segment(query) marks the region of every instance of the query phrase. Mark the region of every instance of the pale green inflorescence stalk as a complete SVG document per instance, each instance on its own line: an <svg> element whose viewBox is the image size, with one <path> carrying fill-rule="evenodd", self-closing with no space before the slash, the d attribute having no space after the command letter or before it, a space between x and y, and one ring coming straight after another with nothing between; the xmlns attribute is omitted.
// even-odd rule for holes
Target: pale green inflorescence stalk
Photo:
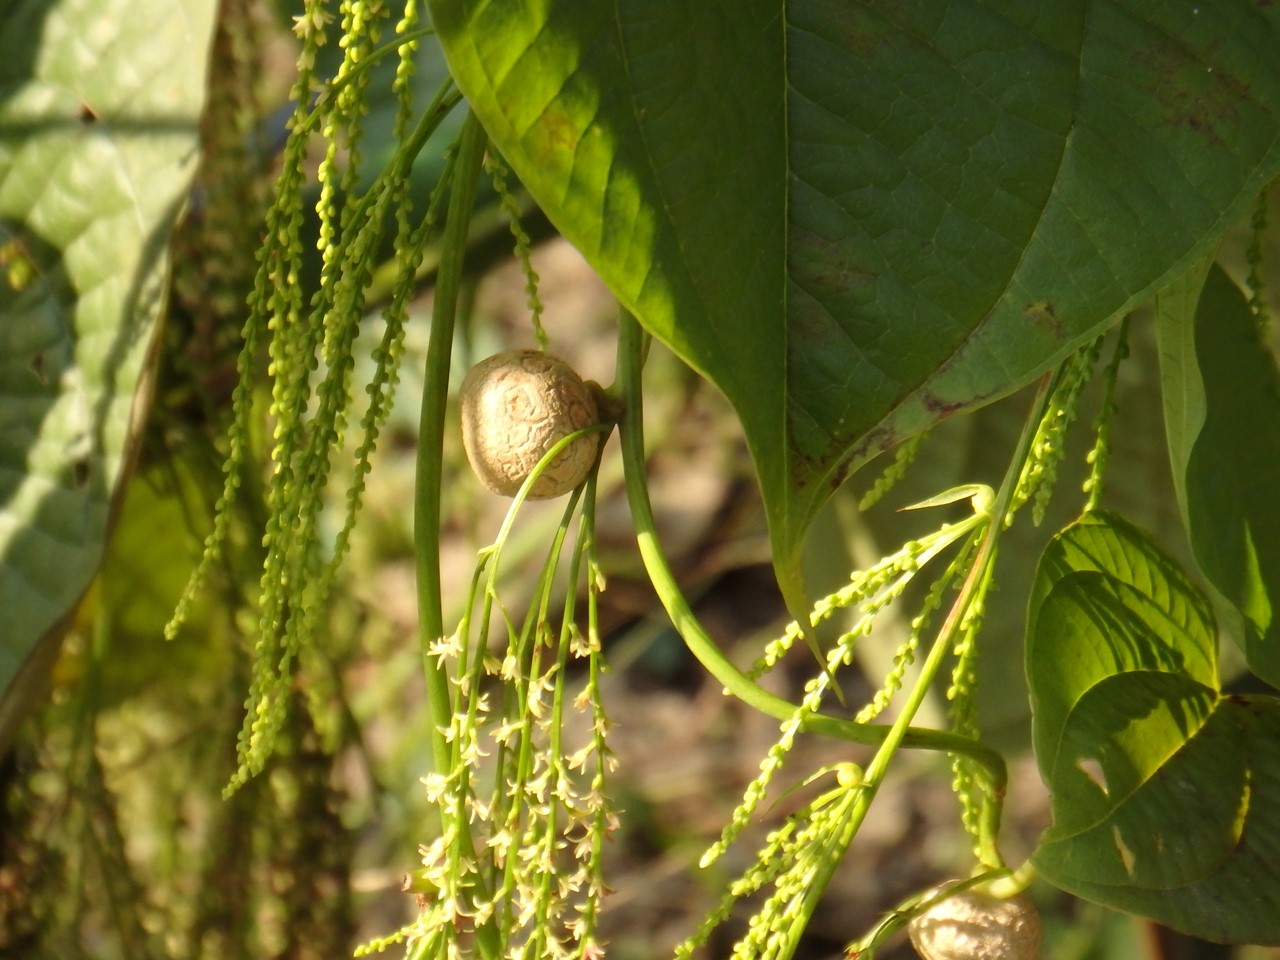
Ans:
<svg viewBox="0 0 1280 960"><path fill-rule="evenodd" d="M784 868L771 880L774 889L750 921L747 934L735 944L731 960L787 960L793 955L806 928L810 916L804 905L815 881L833 860L839 859L847 848L857 827L857 821L851 814L863 791L859 773L851 764L837 776L838 786L818 798L802 812L792 842L788 844L780 864Z"/></svg>
<svg viewBox="0 0 1280 960"><path fill-rule="evenodd" d="M733 901L773 885L773 891L751 920L747 934L737 943L733 956L782 960L793 954L805 924L862 821L897 750L905 743L909 725L942 661L952 657L952 735L961 743L976 744L977 726L973 711L977 638L991 585L998 541L1019 506L1035 492L1026 485L1030 466L1037 456L1043 464L1046 437L1052 438L1080 387L1060 372L1044 381L998 494L972 485L929 500L930 507L970 496L975 513L960 553L927 594L912 631L923 631L956 576L964 572L964 581L922 667L922 677L911 690L891 727L865 772L847 772L838 790L827 793L771 834L755 860L693 936L681 946L677 956L690 956L730 914ZM967 747L956 751L956 789L961 798L964 825L972 836L979 867L970 883L1003 884L1009 893L1027 883L1029 871L1008 872L996 847L1003 783L991 781L989 770L971 764L980 754ZM782 740L770 753L721 840L708 851L703 863L712 861L745 825L745 817L757 804L796 731L785 721ZM851 949L870 957L883 938L925 903L916 897L901 916L892 916ZM798 713L809 707L809 698L850 655L845 637L826 663L827 672L811 681ZM884 594L872 594L862 605L863 616L852 633L864 631L882 596L897 595L891 586ZM895 686L896 664L878 704L876 698L860 716L868 719L883 709ZM766 667L787 645L785 637L766 653ZM931 558L909 545L903 549L919 563ZM900 652L900 660L914 656L910 639ZM855 595L863 575L855 575L850 589ZM888 558L872 570L881 571L895 558ZM823 814L828 808L837 812L828 819ZM1037 453L1032 448L1038 438L1042 445ZM818 605L815 620L826 607ZM1041 472L1036 481L1049 479Z"/></svg>
<svg viewBox="0 0 1280 960"><path fill-rule="evenodd" d="M1087 495L1085 510L1095 510L1100 503L1110 450L1110 426L1118 407L1115 397L1120 367L1129 354L1128 341L1129 318L1125 317L1120 324L1111 359L1104 371L1104 397L1102 405L1094 421L1095 442L1086 459L1091 472L1083 485L1083 490Z"/></svg>
<svg viewBox="0 0 1280 960"><path fill-rule="evenodd" d="M354 207L350 201L358 182L365 96L371 76L361 66L375 48L380 35L381 21L389 12L382 0L343 0L340 6L340 37L337 43L344 53L335 80L335 94L322 122L321 134L327 148L316 173L321 192L315 208L320 220L317 248L321 253L325 271L331 270L339 253L337 238L349 226ZM340 209L337 205L340 195L346 198ZM345 154L344 162L339 163L339 153Z"/></svg>
<svg viewBox="0 0 1280 960"><path fill-rule="evenodd" d="M233 398L233 419L224 490L216 507L216 518L202 557L165 633L171 638L186 613L191 599L219 554L229 533L233 507L249 448L252 397L258 346L264 332L269 334L270 375L274 377L273 400L277 444L272 456L279 457L281 438L291 436L306 400L306 376L297 376L299 351L294 333L300 325L302 301L298 270L302 255L300 239L305 164L314 80L315 51L326 41L325 28L330 18L322 3L312 1L294 23L302 44L299 56L299 75L292 92L296 105L276 187L276 200L270 209L244 333L244 344L238 364L239 379ZM250 711L240 742L242 760L247 756L250 728L271 718L261 695L270 685L267 676L281 656L279 637L282 617L279 592L289 584L269 551L263 579L281 586L263 598L260 631L255 648L255 663L272 665L256 669L249 700ZM272 514L264 540L279 541L280 517ZM292 465L277 460L276 478L282 483L292 478ZM278 727L280 716L277 710L274 720Z"/></svg>
<svg viewBox="0 0 1280 960"><path fill-rule="evenodd" d="M192 599L204 581L227 540L250 445L253 393L259 344L265 333L296 319L301 309L301 291L297 269L302 253L299 235L303 216L301 199L315 79L314 70L316 51L325 41L324 27L330 18L322 2L311 2L295 20L295 29L301 41L297 77L290 94L297 107L288 124L290 133L282 159L282 169L275 186L275 200L268 212L266 230L258 255L259 263L243 333L244 346L237 362L238 379L232 397L233 425L229 435L229 453L224 468L225 486L215 506L215 519L199 562L165 632L171 640L187 614ZM273 365L282 347L272 342Z"/></svg>
<svg viewBox="0 0 1280 960"><path fill-rule="evenodd" d="M502 207L507 216L515 247L515 252L525 278L525 289L530 316L536 339L541 350L547 349L549 341L541 320L544 307L538 291L539 276L532 265L530 239L520 222L521 211L518 203L509 186L509 170L499 154L492 150L485 156L485 164Z"/></svg>
<svg viewBox="0 0 1280 960"><path fill-rule="evenodd" d="M925 430L908 438L895 448L893 459L858 502L858 509L864 511L868 510L880 501L886 494L890 492L905 475L917 456L921 447L930 434L931 430Z"/></svg>
<svg viewBox="0 0 1280 960"><path fill-rule="evenodd" d="M920 639L932 625L933 616L941 605L945 593L953 583L968 556L962 555L951 563L944 574L933 583L922 602L919 611L911 620L909 637L895 651L890 670L883 682L881 687L855 717L855 723L870 723L879 717L901 689L907 671L914 662L919 648Z"/></svg>
<svg viewBox="0 0 1280 960"><path fill-rule="evenodd" d="M977 719L977 675L978 635L985 610L985 599L993 580L994 552L991 561L983 570L974 598L963 615L953 648L954 662L949 686L946 693L952 731L976 739L980 734ZM979 778L979 772L971 758L952 753L953 789L961 804L962 824L970 836L975 856L981 864L987 854L983 829L983 811L990 799ZM972 562L971 551L961 557L961 563Z"/></svg>
<svg viewBox="0 0 1280 960"><path fill-rule="evenodd" d="M902 580L899 590L912 578L920 565L933 557L937 551L965 534L971 521L958 525L946 524L937 531L918 541L909 542L865 571L856 571L851 575L849 584L816 602L810 615L810 627L829 619L836 612L880 595L884 587ZM784 630L781 636L767 644L761 656L747 673L754 680L773 669L801 635L799 623L792 621Z"/></svg>
<svg viewBox="0 0 1280 960"><path fill-rule="evenodd" d="M411 217L412 205L408 178L398 178L387 186L387 202L394 208L397 224L395 243L397 274L392 289L391 301L383 312L385 326L381 342L373 349L374 373L364 389L370 400L361 420L362 439L356 451L352 485L347 493L347 511L323 579L324 584L331 584L349 545L349 538L362 501L367 476L371 470L371 460L380 431L389 416L402 358L408 302L416 290L414 279L428 240L435 233L450 182L451 167L447 167L432 193L425 215L416 227ZM397 72L397 91L407 96L407 77L412 75L412 60L406 56ZM407 117L407 98L397 112L397 138L401 140ZM406 23L412 23L414 4L412 0L406 5ZM432 106L444 106L448 92L447 88Z"/></svg>
<svg viewBox="0 0 1280 960"><path fill-rule="evenodd" d="M1014 514L1028 501L1032 502L1033 521L1037 526L1042 522L1057 476L1058 468L1065 454L1065 436L1077 413L1082 390L1089 379L1101 348L1102 337L1098 337L1063 362L1053 374L1050 397L1031 444L1030 453L1021 471L1006 522L1011 524Z"/></svg>
<svg viewBox="0 0 1280 960"><path fill-rule="evenodd" d="M361 439L355 451L351 482L346 495L346 512L335 539L331 556L318 575L312 577L310 596L297 631L304 641L316 630L316 618L324 611L327 598L350 546L350 538L361 506L379 435L390 413L399 376L409 301L416 290L415 276L427 243L435 234L451 180L452 166L451 161L433 191L424 215L416 225L411 216L412 205L408 176L394 178L386 184L376 209L394 208L398 231L394 240L396 271L390 302L383 312L384 328L381 339L371 352L375 370L364 388L369 400L360 421ZM454 97L447 84L427 112L427 116ZM304 687L310 702L325 695L321 685L311 684ZM321 703L313 703L312 716L321 715ZM345 391L335 395L339 400L348 396Z"/></svg>
<svg viewBox="0 0 1280 960"><path fill-rule="evenodd" d="M373 261L391 207L407 201L406 183L413 159L438 121L429 112L393 161L345 217L351 227L344 228L324 269L309 319L298 328L295 363L277 368L274 410L278 425L273 461L278 465L267 495L270 517L264 541L268 551L262 583L260 638L279 636L278 652L273 659L270 646L257 656L250 705L257 715L242 746L241 781L261 768L282 719L289 675L293 662L315 633L329 583L320 570L317 525L330 472L332 451L342 449L347 414L350 408L354 345L363 315L364 293L372 275ZM379 422L386 417L388 396L379 385L389 379L397 355L395 317L390 319L392 341L377 368L365 438L355 466L356 478L349 500L358 509L363 481ZM401 245L401 298L430 229L430 222L416 235L418 254ZM315 369L320 351L325 371L317 387L314 414L306 416L311 371ZM345 553L346 533L337 547Z"/></svg>
<svg viewBox="0 0 1280 960"><path fill-rule="evenodd" d="M309 0L294 25L301 42L295 109L261 249L239 365L224 489L202 558L166 632L172 636L229 535L233 506L248 458L255 365L263 336L267 338L273 429L258 624L245 725L239 740L240 765L228 789L233 789L262 768L283 721L296 663L310 653L325 612L329 590L346 551L379 432L388 414L397 377L406 307L424 245L432 237L443 191L439 186L420 223L412 221L409 176L413 161L458 98L447 84L411 129L411 47L425 31L416 28L417 8L409 2L394 43L376 47L387 8L381 1L353 0L340 6L342 62L334 79L323 85L315 77L316 55L335 19L324 0ZM355 342L365 310L365 295L387 223L394 219L396 280L382 341L373 351L374 370L348 489L346 516L328 562L324 563L318 527L335 451L341 451L351 403ZM360 132L373 63L394 51L401 56L393 87L398 98L397 149L365 194L358 193ZM319 285L304 309L302 229L309 146L318 131L327 149L318 169L321 272ZM322 688L309 685L317 727L323 730Z"/></svg>
<svg viewBox="0 0 1280 960"><path fill-rule="evenodd" d="M619 383L625 407L622 419L622 447L628 493L642 558L663 604L692 652L731 694L782 723L782 734L718 842L703 857L711 863L739 835L799 733L816 733L856 743L879 745L864 773L849 765L838 765L839 791L822 796L767 839L764 849L681 950L680 956L691 955L730 914L734 901L773 885L773 890L737 947L737 956L788 958L863 820L899 748L941 749L973 758L981 767L980 787L989 797L981 808L982 862L997 864L987 877L1008 876L995 845L1007 776L1001 757L978 740L950 730L926 730L910 726L944 661L951 657L966 630L975 630L997 542L1009 514L1015 484L1047 402L1047 379L1038 396L1033 419L1025 426L1011 465L998 493L982 485L961 486L915 506L921 508L969 501L974 515L913 543L865 572L854 575L849 586L815 607L814 621L843 606L856 606L861 615L853 630L840 639L823 664L824 672L806 685L804 700L796 706L764 690L723 655L694 617L658 545L652 511L642 482L644 459L640 375L644 341L634 320L624 312L620 320ZM963 582L921 665L919 678L903 696L897 715L890 724L858 723L818 711L836 668L850 663L854 640L869 628L877 613L900 596L907 582L942 550L959 541L960 555L935 583L912 629L923 632L949 584L963 572ZM774 665L800 632L794 624L766 652L756 674ZM895 683L897 665L885 683L888 698Z"/></svg>

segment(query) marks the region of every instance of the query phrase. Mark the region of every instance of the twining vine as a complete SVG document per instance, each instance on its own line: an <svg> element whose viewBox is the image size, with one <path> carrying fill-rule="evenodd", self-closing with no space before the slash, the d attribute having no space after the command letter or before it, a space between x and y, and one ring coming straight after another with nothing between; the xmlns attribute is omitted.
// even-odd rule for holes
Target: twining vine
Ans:
<svg viewBox="0 0 1280 960"><path fill-rule="evenodd" d="M423 827L419 864L405 882L420 908L412 923L359 949L366 954L402 944L409 957L600 957L600 913L607 908L606 841L615 826L598 604L605 582L595 544L596 470L569 495L526 610L509 609L502 600L501 555L533 482L583 431L553 438L537 469L524 483L493 543L479 554L460 623L445 623L439 553L453 346L462 308L467 246L479 184L486 171L512 227L514 249L524 271L532 337L545 351L544 311L508 169L473 115L465 117L435 187L423 201L410 188L413 164L461 100L448 81L423 108L412 103L415 46L427 33L411 0L393 27L397 40L380 43L390 11L381 3L346 2L335 22L322 1L309 0L295 23L301 44L293 114L249 302L222 493L203 559L174 617L171 634L225 543L258 412L253 390L260 353L268 357L271 468L254 655L233 792L261 770L284 724L298 666L320 640L326 605L363 501L374 450L394 399L408 310L429 244L439 255L418 436L414 522L419 628L431 763L422 780L437 821ZM708 867L736 843L786 771L793 746L806 735L875 747L866 768L845 761L795 776L799 787L820 790L775 830L675 955L693 956L744 899L757 904L734 957L790 958L837 867L843 862L901 748L948 753L974 860L969 878L911 897L848 948L851 956L868 958L913 917L965 896L1009 898L1027 886L1031 870L1006 864L997 843L1006 778L1004 759L978 738L976 660L1001 537L1026 503L1039 524L1057 477L1066 437L1103 347L1100 337L1043 377L999 488L971 484L931 497L916 510L967 503L970 513L896 549L815 604L807 622L788 625L747 671L736 666L698 623L661 549L646 486L642 378L647 339L638 322L624 311L619 317L616 381L600 395L603 418L585 433L619 430L626 487L641 558L664 607L692 653L729 694L778 722L780 735L701 865ZM857 645L920 577L926 586L890 669L871 698L851 711L843 706L837 680L852 665ZM389 228L395 268L382 336L369 352L374 364L352 463L334 462L353 414L354 359L379 251ZM363 106L375 61L395 55L396 151L361 192ZM836 611L853 611L854 622L825 653L797 703L768 692L758 681ZM1105 400L1095 428L1085 510L1097 506L1105 471L1116 378L1126 350L1123 326L1104 374ZM316 290L305 293L300 240L310 152L316 138L324 146L317 171L320 269ZM916 728L912 722L936 680L946 677L950 730ZM319 521L323 495L345 469L345 511L333 541L322 544ZM906 472L925 437L907 439L862 503L867 510ZM316 51L335 36L344 55L334 79L316 78Z"/></svg>

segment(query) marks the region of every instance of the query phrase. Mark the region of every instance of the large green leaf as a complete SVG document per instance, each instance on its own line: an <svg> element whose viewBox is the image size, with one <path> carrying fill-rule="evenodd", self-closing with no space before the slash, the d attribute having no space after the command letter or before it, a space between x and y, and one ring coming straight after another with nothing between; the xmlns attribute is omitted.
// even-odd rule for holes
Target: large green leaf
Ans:
<svg viewBox="0 0 1280 960"><path fill-rule="evenodd" d="M914 430L1027 382L1163 284L1214 242L1280 165L1274 104L1280 103L1280 11L1242 0L1192 6L1163 0L1101 0L1038 4L1017 0L947 0L914 4L845 0L604 2L600 0L430 0L452 71L491 135L548 214L645 326L723 390L740 415L758 468L780 572L787 587L800 541L817 508L852 469Z"/></svg>
<svg viewBox="0 0 1280 960"><path fill-rule="evenodd" d="M1280 378L1275 359L1263 345L1243 294L1220 268L1214 267L1200 287L1200 277L1183 278L1157 300L1165 415L1175 485L1196 560L1213 588L1231 609L1226 621L1234 638L1243 646L1250 667L1274 686L1280 686L1280 493Z"/></svg>
<svg viewBox="0 0 1280 960"><path fill-rule="evenodd" d="M1040 563L1030 611L1027 658L1036 759L1052 794L1053 823L1041 838L1033 860L1042 877L1078 896L1144 915L1189 934L1217 941L1280 943L1280 911L1276 911L1274 866L1280 855L1280 699L1223 696L1218 689L1215 628L1209 606L1174 562L1133 526L1113 515L1092 512L1062 532L1048 545Z"/></svg>
<svg viewBox="0 0 1280 960"><path fill-rule="evenodd" d="M112 503L134 444L148 358L163 305L167 241L190 183L197 156L197 131L214 7L212 0L19 0L5 4L0 42L0 315L0 678L0 742L21 712L22 701L39 691L38 674L57 648L52 639L93 577L102 556Z"/></svg>

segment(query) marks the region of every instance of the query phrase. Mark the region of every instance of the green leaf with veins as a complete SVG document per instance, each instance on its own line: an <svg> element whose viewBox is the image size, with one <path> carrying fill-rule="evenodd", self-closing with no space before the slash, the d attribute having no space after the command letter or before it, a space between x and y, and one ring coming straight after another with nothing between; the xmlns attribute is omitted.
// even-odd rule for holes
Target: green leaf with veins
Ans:
<svg viewBox="0 0 1280 960"><path fill-rule="evenodd" d="M0 748L41 686L41 674L56 653L58 634L99 567L114 501L138 434L149 356L164 302L168 237L185 200L196 162L207 56L215 6L212 0L20 0L7 5L0 42L0 439Z"/></svg>
<svg viewBox="0 0 1280 960"><path fill-rule="evenodd" d="M842 0L623 3L594 0L429 0L453 74L490 134L540 204L645 327L724 391L742 420L762 486L779 575L794 607L801 600L796 562L802 538L817 509L853 468L942 417L1004 395L1037 376L1163 285L1211 246L1280 167L1275 104L1280 103L1280 10L1240 0L1190 7L1154 0L1037 4L1000 0L911 4Z"/></svg>
<svg viewBox="0 0 1280 960"><path fill-rule="evenodd" d="M1274 356L1264 346L1244 295L1220 268L1214 267L1205 277L1202 271L1175 284L1157 300L1166 429L1176 490L1196 561L1222 602L1226 629L1243 649L1251 669L1274 686L1280 686L1280 510L1276 504L1280 484L1280 377Z"/></svg>
<svg viewBox="0 0 1280 960"><path fill-rule="evenodd" d="M1224 942L1280 943L1280 912L1275 909L1275 865L1280 858L1280 699L1223 695L1218 688L1215 626L1208 604L1174 562L1133 526L1109 513L1089 513L1056 536L1041 557L1030 610L1026 663L1033 710L1033 744L1041 773L1052 794L1053 823L1042 836L1032 861L1043 878L1078 896L1139 914L1196 937Z"/></svg>

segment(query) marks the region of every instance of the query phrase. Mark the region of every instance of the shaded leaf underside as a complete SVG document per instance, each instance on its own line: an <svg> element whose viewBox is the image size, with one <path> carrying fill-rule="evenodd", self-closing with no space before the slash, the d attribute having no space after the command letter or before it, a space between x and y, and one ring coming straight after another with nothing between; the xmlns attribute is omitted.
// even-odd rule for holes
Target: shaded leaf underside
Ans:
<svg viewBox="0 0 1280 960"><path fill-rule="evenodd" d="M1199 295L1189 305L1179 291L1160 298L1158 311L1165 415L1175 487L1198 565L1228 611L1224 625L1243 648L1251 669L1274 686L1280 686L1280 517L1275 495L1280 488L1280 377L1274 356L1266 349L1243 294L1219 267L1209 270L1201 291L1197 276L1189 279Z"/></svg>

